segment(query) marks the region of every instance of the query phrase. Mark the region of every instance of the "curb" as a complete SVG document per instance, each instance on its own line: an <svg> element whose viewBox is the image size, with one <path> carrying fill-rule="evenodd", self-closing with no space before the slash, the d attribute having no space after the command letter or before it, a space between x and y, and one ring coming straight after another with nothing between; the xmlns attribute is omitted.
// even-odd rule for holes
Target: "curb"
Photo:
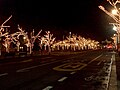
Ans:
<svg viewBox="0 0 120 90"><path fill-rule="evenodd" d="M115 57L115 53L112 57L112 61L113 61L111 68L111 71L109 83L108 90L117 90L117 79L116 68Z"/></svg>

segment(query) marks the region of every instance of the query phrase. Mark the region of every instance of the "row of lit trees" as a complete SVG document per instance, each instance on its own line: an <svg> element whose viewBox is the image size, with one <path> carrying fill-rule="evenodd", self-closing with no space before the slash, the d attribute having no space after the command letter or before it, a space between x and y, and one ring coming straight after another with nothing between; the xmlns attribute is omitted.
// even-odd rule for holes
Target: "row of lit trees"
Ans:
<svg viewBox="0 0 120 90"><path fill-rule="evenodd" d="M5 22L4 21L0 27L0 42L2 39L2 37L7 37L8 33L8 32L5 31L5 28L11 27L9 26L5 26L4 24L11 19L12 16L10 16ZM0 43L0 54L1 56L2 43ZM6 45L6 41L4 45L5 47L9 47ZM7 50L6 49L6 51L7 51Z"/></svg>
<svg viewBox="0 0 120 90"><path fill-rule="evenodd" d="M75 51L78 50L82 50L93 49L97 49L99 46L99 42L94 40L89 39L91 38L87 39L83 38L85 37L78 36L74 34L72 36L66 37L66 39L62 41L56 42L58 43L53 44L53 49L61 50L59 49L61 48L63 50L69 50L67 49Z"/></svg>
<svg viewBox="0 0 120 90"><path fill-rule="evenodd" d="M55 39L54 37L53 39L53 34L50 33L50 31L46 31L46 35L45 35L41 37L40 34L42 30L39 31L37 35L34 34L34 30L32 31L30 36L29 37L28 32L24 32L26 31L24 30L18 25L18 30L20 31L11 34L4 29L9 27L11 26L5 26L4 24L8 21L9 21L12 16L11 16L1 25L0 30L0 40L1 38L0 47L0 56L1 54L2 46L4 46L6 50L7 53L9 53L11 48L10 47L10 46L12 43L16 45L18 53L19 51L19 49L23 49L24 48L20 45L22 44L26 45L27 49L27 52L28 50L31 55L32 51L32 50L34 46L34 44L37 38L40 42L40 47L42 47L42 45L48 46L48 51L51 52L51 48L50 48L53 43ZM22 35L22 39L21 37ZM3 39L3 43L2 41Z"/></svg>
<svg viewBox="0 0 120 90"><path fill-rule="evenodd" d="M48 54L49 53L53 50L56 50L57 47L57 50L61 50L59 49L61 46L63 51L66 48L70 48L74 50L75 52L76 48L79 50L87 47L89 49L93 49L97 48L98 44L98 42L90 39L86 39L80 36L75 35L71 35L71 31L70 34L65 40L57 42L56 40L55 42L55 37L52 36L54 35L49 32L51 31L47 31L45 32L46 34L42 36L40 35L42 31L41 29L35 36L35 31L33 30L30 34L30 35L27 34L29 33L24 30L18 25L18 30L20 30L16 32L11 34L9 32L5 31L5 28L8 27L7 28L11 26L6 26L4 24L8 21L9 21L12 16L11 16L1 25L0 30L0 37L1 41L2 41L3 38L3 42L1 42L0 43L0 56L1 54L2 46L4 46L7 53L9 53L11 48L11 44L12 44L16 45L16 49L18 53L20 50L20 49L24 49L23 45L25 45L27 48L27 53L28 51L30 55L33 51L33 49L35 46L36 40L38 43L38 45L42 50L44 46L44 50L48 50Z"/></svg>

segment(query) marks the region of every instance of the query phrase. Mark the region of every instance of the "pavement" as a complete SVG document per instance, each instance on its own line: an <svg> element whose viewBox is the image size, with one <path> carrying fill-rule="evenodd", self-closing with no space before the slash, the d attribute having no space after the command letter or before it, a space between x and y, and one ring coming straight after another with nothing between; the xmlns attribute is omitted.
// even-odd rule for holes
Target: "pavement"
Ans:
<svg viewBox="0 0 120 90"><path fill-rule="evenodd" d="M117 52L112 52L114 53L113 56L112 60L113 58L112 62L113 61L112 63L111 70L110 78L108 86L108 89L106 90L120 90L120 57Z"/></svg>
<svg viewBox="0 0 120 90"><path fill-rule="evenodd" d="M120 90L120 57L117 52L115 55L115 60L116 68L117 80L117 90Z"/></svg>

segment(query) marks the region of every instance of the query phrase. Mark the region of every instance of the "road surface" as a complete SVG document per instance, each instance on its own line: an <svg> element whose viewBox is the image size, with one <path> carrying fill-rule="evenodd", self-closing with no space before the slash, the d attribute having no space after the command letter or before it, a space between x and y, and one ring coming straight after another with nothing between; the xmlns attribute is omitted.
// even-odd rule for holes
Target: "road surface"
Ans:
<svg viewBox="0 0 120 90"><path fill-rule="evenodd" d="M109 74L104 72L103 71L106 63L110 63L113 55L113 53L105 50L95 50L93 51L86 51L72 54L68 55L69 54L55 55L50 55L41 57L37 56L35 57L19 58L8 58L12 61L3 62L5 63L0 63L0 90L99 90L100 88L104 88L103 89L107 87L106 85L102 84L104 80L100 80L102 79L101 76L105 77Z"/></svg>

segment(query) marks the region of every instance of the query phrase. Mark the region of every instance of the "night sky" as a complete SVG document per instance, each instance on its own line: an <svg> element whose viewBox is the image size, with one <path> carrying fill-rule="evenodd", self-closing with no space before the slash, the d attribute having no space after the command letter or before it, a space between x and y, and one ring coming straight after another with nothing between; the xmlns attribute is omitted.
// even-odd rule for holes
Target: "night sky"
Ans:
<svg viewBox="0 0 120 90"><path fill-rule="evenodd" d="M57 39L62 39L63 37L63 35L68 35L70 31L71 32L75 34L80 35L84 37L93 39L98 41L102 41L103 40L108 39L115 33L112 29L112 26L108 23L112 22L112 20L110 16L106 15L103 11L98 8L98 6L102 4L103 5L110 4L107 2L108 3L104 2L107 0L76 0L78 1L73 0L69 1L63 0L53 0L55 1L49 0L0 0L0 21L1 25L11 14L13 16L10 21L6 23L6 25L10 25L10 32L13 32L18 31L17 28L18 23L22 28L29 32L33 30L34 28L35 32L37 32L42 29L44 33L44 31L51 31Z"/></svg>

